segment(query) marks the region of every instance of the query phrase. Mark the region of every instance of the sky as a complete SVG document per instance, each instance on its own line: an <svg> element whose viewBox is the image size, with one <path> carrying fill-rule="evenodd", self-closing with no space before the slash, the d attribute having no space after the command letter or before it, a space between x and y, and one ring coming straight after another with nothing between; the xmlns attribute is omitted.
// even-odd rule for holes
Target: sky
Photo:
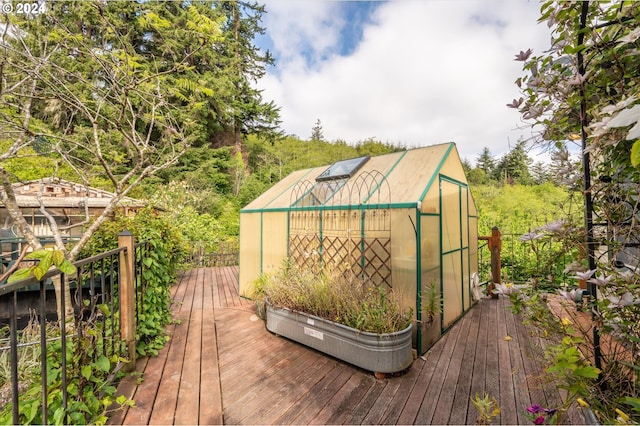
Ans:
<svg viewBox="0 0 640 426"><path fill-rule="evenodd" d="M522 63L514 60L516 53L532 48L536 55L549 48L550 31L545 24L538 24L540 2L524 0L399 0L384 2L321 0L264 0L266 11L262 21L267 33L255 41L257 45L273 53L276 63L258 83L264 98L280 107L281 127L286 134L309 140L314 124L320 119L324 139L330 141L343 140L351 144L371 139L411 148L455 141L461 156L473 164L485 146L496 159L505 154L522 138L529 139L533 133L530 127L522 128L521 114L505 105L521 95L514 81L523 74Z"/></svg>

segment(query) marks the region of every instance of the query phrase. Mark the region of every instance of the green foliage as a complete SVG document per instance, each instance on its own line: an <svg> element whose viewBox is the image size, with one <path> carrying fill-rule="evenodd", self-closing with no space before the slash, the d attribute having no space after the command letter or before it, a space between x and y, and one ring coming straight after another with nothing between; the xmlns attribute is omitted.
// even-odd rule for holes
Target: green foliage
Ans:
<svg viewBox="0 0 640 426"><path fill-rule="evenodd" d="M157 214L150 207L140 211L134 216L125 216L119 215L112 221L105 224L94 234L83 252L83 258L103 252L117 247L117 234L123 230L130 230L138 242L147 243L140 251L140 260L144 266L142 272L144 284L144 292L142 296L142 305L138 309L137 348L139 355L154 355L166 342L165 326L171 321L170 302L170 287L175 281L180 263L184 257L187 249L182 236L174 225L167 219ZM143 283L137 282L138 288Z"/></svg>
<svg viewBox="0 0 640 426"><path fill-rule="evenodd" d="M529 171L529 167L531 163L530 157L526 154L524 141L519 141L512 150L500 159L500 160L492 170L493 177L496 181L508 183L517 183L526 185L531 183L532 179Z"/></svg>
<svg viewBox="0 0 640 426"><path fill-rule="evenodd" d="M442 312L442 304L443 300L438 287L435 282L431 282L428 286L423 292L421 307L424 314L426 318L422 320L429 326L434 320L436 316Z"/></svg>
<svg viewBox="0 0 640 426"><path fill-rule="evenodd" d="M506 185L502 186L488 185L474 185L471 189L479 211L479 218L478 222L480 235L490 235L492 227L496 226L504 233L523 233L529 230L566 217L579 216L581 212L581 199L577 202L572 199L570 193L565 189L548 182L541 185L530 186L520 185Z"/></svg>
<svg viewBox="0 0 640 426"><path fill-rule="evenodd" d="M476 409L478 413L476 424L481 425L487 425L491 424L493 419L499 415L501 411L498 404L497 400L494 398L489 396L489 394L485 392L482 398L476 393L475 397L471 398L471 403Z"/></svg>
<svg viewBox="0 0 640 426"><path fill-rule="evenodd" d="M51 339L47 346L47 394L48 418L42 418L42 397L43 387L40 375L40 365L41 350L39 345L29 345L19 351L20 362L28 366L20 377L20 388L19 420L21 424L105 424L107 419L105 414L108 407L114 402L120 405L133 403L125 398L114 399L116 388L110 384L109 376L115 374L114 368L119 361L124 361L111 351L113 345L105 344L111 325L109 320L105 324L88 320L73 324L76 334L67 333L67 353L63 355L61 339L55 339L61 335L60 327L49 325L46 335ZM21 334L21 340L30 344L39 342L39 324L33 321ZM0 408L0 424L12 424L12 404L9 403ZM63 383L63 356L66 363L67 411L64 410L62 389ZM29 362L30 357L36 357L35 362Z"/></svg>
<svg viewBox="0 0 640 426"><path fill-rule="evenodd" d="M374 286L358 277L349 270L339 267L332 268L326 267L313 270L301 267L287 260L279 270L272 275L263 275L256 281L254 290L257 300L265 299L274 306L282 307L316 316L363 331L381 334L402 331L411 324L412 311L402 308L392 292L380 286Z"/></svg>
<svg viewBox="0 0 640 426"><path fill-rule="evenodd" d="M32 276L39 280L47 273L52 266L57 267L63 274L73 274L76 270L75 266L66 259L64 251L53 249L41 249L32 252L25 256L25 260L38 260L38 262L31 267L19 269L10 276L7 281L9 283L27 278Z"/></svg>
<svg viewBox="0 0 640 426"><path fill-rule="evenodd" d="M312 126L312 131L310 139L313 141L320 141L324 140L324 137L322 131L322 127L320 119L317 119L313 127Z"/></svg>

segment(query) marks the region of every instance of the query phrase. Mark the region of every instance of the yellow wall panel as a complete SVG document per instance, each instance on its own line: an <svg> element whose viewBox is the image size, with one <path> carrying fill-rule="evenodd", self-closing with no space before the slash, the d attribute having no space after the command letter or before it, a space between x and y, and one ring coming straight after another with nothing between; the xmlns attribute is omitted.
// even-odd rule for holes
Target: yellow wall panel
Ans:
<svg viewBox="0 0 640 426"><path fill-rule="evenodd" d="M443 325L445 328L450 326L463 312L462 299L463 295L462 291L463 279L460 251L442 256L443 280L443 292L444 306L443 311L444 321Z"/></svg>
<svg viewBox="0 0 640 426"><path fill-rule="evenodd" d="M392 268L392 280L394 291L400 298L403 306L413 308L415 317L416 303L417 261L416 254L416 234L414 226L416 211L415 209L393 209L391 212L391 246Z"/></svg>
<svg viewBox="0 0 640 426"><path fill-rule="evenodd" d="M242 296L251 297L252 283L260 274L260 269L261 249L259 236L261 232L260 220L261 218L261 213L240 213L240 242L239 265L239 294Z"/></svg>
<svg viewBox="0 0 640 426"><path fill-rule="evenodd" d="M264 212L262 219L262 273L268 273L274 271L280 267L283 261L287 256L287 230L288 214L285 212Z"/></svg>

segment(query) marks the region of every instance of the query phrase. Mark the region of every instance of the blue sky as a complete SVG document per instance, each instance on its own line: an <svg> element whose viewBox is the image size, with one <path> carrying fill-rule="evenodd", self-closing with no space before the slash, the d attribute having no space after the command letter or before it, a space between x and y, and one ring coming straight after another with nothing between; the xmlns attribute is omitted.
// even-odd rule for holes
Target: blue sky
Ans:
<svg viewBox="0 0 640 426"><path fill-rule="evenodd" d="M323 0L265 0L266 12L263 21L268 34L257 42L275 55L276 64L259 83L265 99L274 101L281 109L282 127L286 133L308 138L317 119L321 120L324 137L330 141L341 139L353 143L371 138L405 146L409 148L453 141L457 144L462 157L473 161L486 145L496 157L502 155L521 138L532 137L531 129L523 128L518 112L505 106L520 95L514 81L522 75L521 63L512 60L517 52L531 48L538 53L549 47L550 33L546 26L537 24L540 3L523 0L399 0L384 2Z"/></svg>

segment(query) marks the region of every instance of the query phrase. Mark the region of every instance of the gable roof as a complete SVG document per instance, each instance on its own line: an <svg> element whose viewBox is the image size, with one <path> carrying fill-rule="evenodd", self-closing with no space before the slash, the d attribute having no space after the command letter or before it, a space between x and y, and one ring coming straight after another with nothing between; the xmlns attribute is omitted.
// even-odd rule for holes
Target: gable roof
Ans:
<svg viewBox="0 0 640 426"><path fill-rule="evenodd" d="M315 207L332 206L330 207L376 204L389 204L395 206L417 206L424 198L438 176L444 169L455 176L449 176L466 184L466 181L460 160L454 143L445 143L372 157L365 163L350 177L345 178L329 197L313 197L314 200L320 198ZM331 165L295 171L284 178L247 205L241 212L262 211L270 211L288 209L299 201L306 194L312 194L320 182L315 179L325 172ZM449 167L444 166L451 163Z"/></svg>
<svg viewBox="0 0 640 426"><path fill-rule="evenodd" d="M40 203L38 199L39 194L41 194L44 206L52 208L73 208L84 207L86 202L89 208L102 208L106 207L115 194L110 192L62 179L54 178L46 178L42 179L24 182L14 183L13 188L18 206L27 208L32 207L40 207ZM120 206L133 207L141 207L147 204L143 201L128 197L124 197L119 203Z"/></svg>

